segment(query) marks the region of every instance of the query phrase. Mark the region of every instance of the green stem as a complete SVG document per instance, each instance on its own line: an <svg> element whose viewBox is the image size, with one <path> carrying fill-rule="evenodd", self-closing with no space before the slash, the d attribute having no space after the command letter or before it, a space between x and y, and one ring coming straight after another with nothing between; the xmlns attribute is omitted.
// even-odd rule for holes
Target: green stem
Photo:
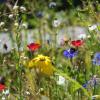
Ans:
<svg viewBox="0 0 100 100"><path fill-rule="evenodd" d="M65 78L76 85L77 85L78 89L81 88L82 90L89 99L90 100L91 100L90 97L90 96L86 89L83 88L82 85L81 85L76 81L71 78L65 73L64 73L60 70L55 68L55 72L57 72L57 73Z"/></svg>

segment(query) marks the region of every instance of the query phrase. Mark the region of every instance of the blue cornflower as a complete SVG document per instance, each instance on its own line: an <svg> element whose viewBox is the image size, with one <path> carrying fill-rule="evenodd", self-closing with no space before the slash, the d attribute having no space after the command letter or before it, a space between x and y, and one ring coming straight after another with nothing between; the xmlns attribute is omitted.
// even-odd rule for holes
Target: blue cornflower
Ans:
<svg viewBox="0 0 100 100"><path fill-rule="evenodd" d="M71 58L75 57L78 53L79 52L75 49L73 48L71 48L67 50L64 50L63 55L67 58Z"/></svg>
<svg viewBox="0 0 100 100"><path fill-rule="evenodd" d="M36 17L41 18L43 17L43 12L42 11L38 11L37 13L36 11Z"/></svg>
<svg viewBox="0 0 100 100"><path fill-rule="evenodd" d="M86 83L82 85L84 88L88 88L87 87L88 84Z"/></svg>
<svg viewBox="0 0 100 100"><path fill-rule="evenodd" d="M100 52L99 52L95 54L93 60L93 64L99 66L100 64Z"/></svg>

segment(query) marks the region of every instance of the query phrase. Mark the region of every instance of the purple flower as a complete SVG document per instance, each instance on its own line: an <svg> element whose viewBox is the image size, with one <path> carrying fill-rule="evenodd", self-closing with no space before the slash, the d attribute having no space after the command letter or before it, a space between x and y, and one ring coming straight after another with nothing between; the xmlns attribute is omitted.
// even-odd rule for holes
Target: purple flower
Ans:
<svg viewBox="0 0 100 100"><path fill-rule="evenodd" d="M100 52L99 52L95 54L93 60L93 64L99 66L100 64Z"/></svg>
<svg viewBox="0 0 100 100"><path fill-rule="evenodd" d="M64 50L63 55L67 58L71 58L75 57L78 53L79 52L75 49L73 48L71 48L67 50Z"/></svg>

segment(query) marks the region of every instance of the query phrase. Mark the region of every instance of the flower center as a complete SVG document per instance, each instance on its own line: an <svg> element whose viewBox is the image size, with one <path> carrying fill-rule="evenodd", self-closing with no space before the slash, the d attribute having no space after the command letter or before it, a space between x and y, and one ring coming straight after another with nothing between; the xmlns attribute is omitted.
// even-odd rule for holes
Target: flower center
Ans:
<svg viewBox="0 0 100 100"><path fill-rule="evenodd" d="M45 61L47 59L43 58L40 58L40 61Z"/></svg>

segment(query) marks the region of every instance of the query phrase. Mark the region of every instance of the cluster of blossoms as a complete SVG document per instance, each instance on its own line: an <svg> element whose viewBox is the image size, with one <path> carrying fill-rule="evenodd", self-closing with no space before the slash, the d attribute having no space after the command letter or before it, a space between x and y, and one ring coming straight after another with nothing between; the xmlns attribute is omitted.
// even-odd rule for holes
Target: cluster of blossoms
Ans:
<svg viewBox="0 0 100 100"><path fill-rule="evenodd" d="M53 74L55 70L55 69L50 58L50 57L42 55L38 55L38 56L34 58L29 61L27 67L31 69L32 68L34 68L35 69L37 73L41 73L49 76L52 75L53 75ZM73 47L66 49L68 50L64 50L63 54L66 58L71 59L78 55L78 48L82 46L84 44L84 40L74 40L70 42L70 45ZM36 43L31 43L28 45L27 46L30 52L34 52L38 50L41 46L40 44ZM99 66L100 64L100 52L99 52L95 54L93 60L93 64ZM0 92L4 91L3 92L4 93L6 92L3 90L7 89L6 88L3 77L0 77ZM96 85L97 83L97 79L93 77L93 78L83 85L84 88L86 88L88 84L92 84L92 86ZM16 5L13 7L13 11L17 12L19 10L22 12L26 11L26 8L22 6L20 7ZM56 19L52 22L52 26L56 28L61 25L61 20L57 19ZM59 80L58 82L59 86L60 84L64 84L65 82L65 78L61 76L59 76ZM42 18L43 17L43 13L40 11L36 13L36 15L38 18ZM51 2L49 5L50 8L52 8L56 6L56 3L55 2ZM97 28L97 26L93 26L88 28L90 29L88 30L95 30L93 29ZM5 23L4 22L0 22L0 27L4 26ZM11 14L8 16L10 19L14 17L14 16L15 15ZM17 27L19 24L16 22L14 25ZM82 35L78 38L84 37L85 39L85 35ZM7 94L10 91L6 91ZM24 23L23 26L25 26L26 27ZM7 48L6 45L5 48Z"/></svg>
<svg viewBox="0 0 100 100"><path fill-rule="evenodd" d="M82 40L74 40L76 41L71 41L71 45L74 46L75 48L69 48L71 49L64 50L63 55L67 58L71 58L75 57L78 53L78 50L76 49L74 49L81 46L82 44L83 46L84 41ZM94 54L94 57L92 61L94 65L99 66L100 64L100 52L98 52Z"/></svg>
<svg viewBox="0 0 100 100"><path fill-rule="evenodd" d="M72 48L65 50L64 49L63 55L67 58L72 58L76 56L77 56L78 52L78 50L76 49L74 49L81 46L82 44L83 46L84 41L82 40L73 40L75 41L71 41L71 45L75 47L75 48Z"/></svg>
<svg viewBox="0 0 100 100"><path fill-rule="evenodd" d="M50 59L48 56L38 55L38 56L34 58L30 61L29 60L28 67L30 68L34 68L41 73L48 75L52 75L54 71L54 68ZM27 46L31 52L33 52L37 50L41 47L40 44L36 43L31 43L28 45Z"/></svg>
<svg viewBox="0 0 100 100"><path fill-rule="evenodd" d="M72 45L76 48L70 48L66 50L64 50L63 54L66 58L70 58L71 59L76 56L78 55L78 46L79 48L82 44L83 46L84 41L82 40L78 40L74 41L71 41L71 45ZM84 88L86 88L90 85L92 87L93 87L99 83L100 83L100 79L95 77L94 77L88 81L84 84L83 85ZM99 66L100 66L100 52L98 52L94 54L94 57L92 61L94 65Z"/></svg>

